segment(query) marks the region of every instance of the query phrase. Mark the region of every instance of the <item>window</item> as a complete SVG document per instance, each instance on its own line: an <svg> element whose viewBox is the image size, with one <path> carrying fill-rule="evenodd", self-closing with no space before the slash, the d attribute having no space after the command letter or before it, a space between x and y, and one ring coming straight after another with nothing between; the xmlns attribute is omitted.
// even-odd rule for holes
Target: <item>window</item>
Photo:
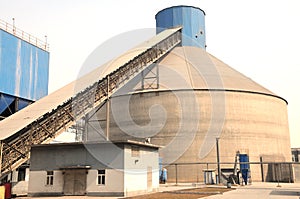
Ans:
<svg viewBox="0 0 300 199"><path fill-rule="evenodd" d="M19 168L18 169L18 181L25 181L26 172L26 168L21 167Z"/></svg>
<svg viewBox="0 0 300 199"><path fill-rule="evenodd" d="M131 146L131 156L134 157L139 157L140 156L140 152L139 147L133 146Z"/></svg>
<svg viewBox="0 0 300 199"><path fill-rule="evenodd" d="M53 171L47 171L46 185L53 185L54 173Z"/></svg>
<svg viewBox="0 0 300 199"><path fill-rule="evenodd" d="M97 184L100 185L105 185L105 170L98 170L98 180Z"/></svg>

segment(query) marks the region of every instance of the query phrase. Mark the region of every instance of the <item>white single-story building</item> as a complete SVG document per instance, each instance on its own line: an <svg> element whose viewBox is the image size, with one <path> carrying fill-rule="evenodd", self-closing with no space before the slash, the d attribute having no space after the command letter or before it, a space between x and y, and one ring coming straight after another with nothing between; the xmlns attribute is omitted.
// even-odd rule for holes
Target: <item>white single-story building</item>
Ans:
<svg viewBox="0 0 300 199"><path fill-rule="evenodd" d="M33 146L31 150L30 169L28 193L29 196L48 196L71 195L111 196L129 196L157 191L159 187L159 163L158 146L132 141L123 141L119 142L78 143L52 144Z"/></svg>

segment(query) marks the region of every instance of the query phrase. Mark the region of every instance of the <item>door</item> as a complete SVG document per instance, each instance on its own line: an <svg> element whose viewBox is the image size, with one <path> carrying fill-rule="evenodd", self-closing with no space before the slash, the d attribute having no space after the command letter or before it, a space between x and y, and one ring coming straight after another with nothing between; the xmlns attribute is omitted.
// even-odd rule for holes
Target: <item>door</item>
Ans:
<svg viewBox="0 0 300 199"><path fill-rule="evenodd" d="M70 170L66 170L64 176L64 195L85 195L86 193L86 170L84 169L74 169Z"/></svg>
<svg viewBox="0 0 300 199"><path fill-rule="evenodd" d="M150 192L152 191L152 167L147 167L147 191Z"/></svg>

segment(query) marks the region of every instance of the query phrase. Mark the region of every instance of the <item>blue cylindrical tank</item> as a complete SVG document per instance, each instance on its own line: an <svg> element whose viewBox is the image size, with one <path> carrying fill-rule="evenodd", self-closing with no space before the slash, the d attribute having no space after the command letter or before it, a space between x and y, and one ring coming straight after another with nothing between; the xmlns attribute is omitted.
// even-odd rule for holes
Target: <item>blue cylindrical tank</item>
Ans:
<svg viewBox="0 0 300 199"><path fill-rule="evenodd" d="M35 101L47 95L48 93L49 65L49 52L42 48L21 38L18 36L4 30L0 28L0 93L2 93L13 96L32 101Z"/></svg>
<svg viewBox="0 0 300 199"><path fill-rule="evenodd" d="M166 29L181 26L183 27L182 32L183 37L182 40L182 46L196 46L205 49L206 47L205 19L205 12L199 8L191 6L174 6L162 10L157 13L155 17L156 19L156 32L158 33Z"/></svg>
<svg viewBox="0 0 300 199"><path fill-rule="evenodd" d="M48 93L49 65L49 53L47 50L47 44L43 42L20 30L16 31L15 27L4 22L0 21L0 96L0 120L22 109L31 103L47 95ZM7 28L3 29L3 24L1 27L1 23L6 25Z"/></svg>

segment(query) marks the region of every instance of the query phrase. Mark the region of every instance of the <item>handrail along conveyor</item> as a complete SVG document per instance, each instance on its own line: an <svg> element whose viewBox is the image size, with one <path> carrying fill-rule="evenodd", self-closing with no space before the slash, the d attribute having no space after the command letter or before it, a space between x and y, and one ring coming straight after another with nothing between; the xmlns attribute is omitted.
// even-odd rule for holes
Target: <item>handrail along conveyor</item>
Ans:
<svg viewBox="0 0 300 199"><path fill-rule="evenodd" d="M4 176L11 171L17 168L23 163L29 159L31 146L37 144L49 143L52 140L58 135L63 132L69 127L74 124L75 120L83 117L103 102L116 91L132 79L138 74L153 63L154 63L176 46L181 43L181 27L178 28L168 29L155 36L154 38L150 39L150 45L135 56L125 63L123 63L115 70L89 86L82 90L72 97L72 96L65 101L59 101L58 106L40 115L33 120L7 133L9 126L5 120L9 119L9 117L0 122L0 177ZM40 105L36 102L33 104L14 114L13 117L17 118L19 113L28 108ZM94 101L91 103L91 98ZM20 118L23 120L27 118Z"/></svg>

